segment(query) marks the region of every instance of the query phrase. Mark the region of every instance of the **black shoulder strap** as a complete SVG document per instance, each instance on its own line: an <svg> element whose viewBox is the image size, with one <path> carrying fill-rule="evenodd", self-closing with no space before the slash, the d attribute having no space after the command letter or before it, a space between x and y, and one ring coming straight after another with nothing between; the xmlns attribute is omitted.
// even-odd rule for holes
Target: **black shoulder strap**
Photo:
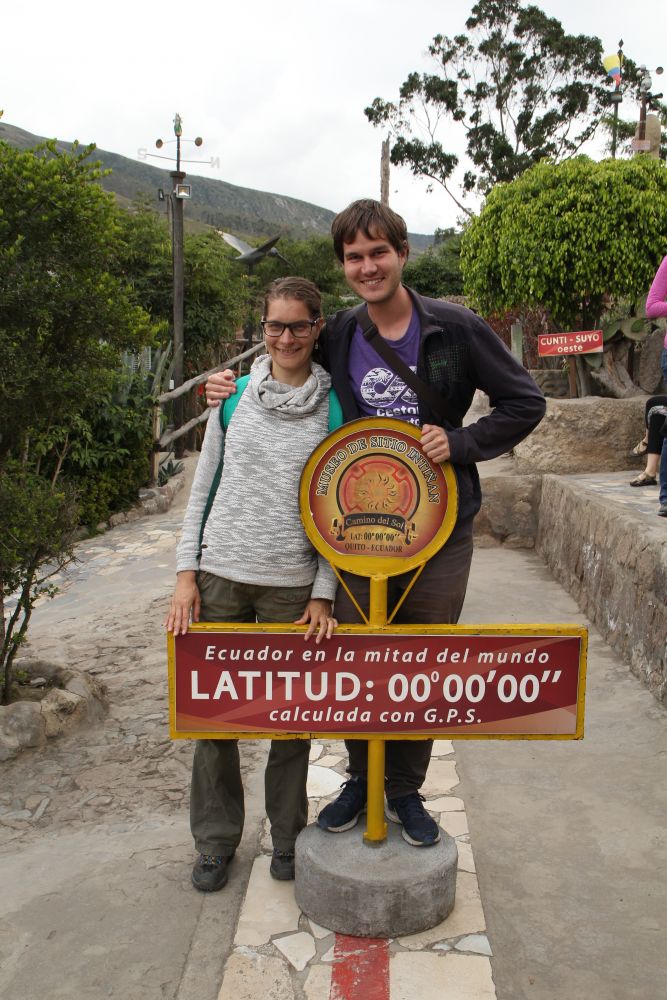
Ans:
<svg viewBox="0 0 667 1000"><path fill-rule="evenodd" d="M433 413L451 426L456 426L456 422L449 411L445 401L435 388L417 376L392 348L387 340L381 336L377 328L370 317L366 302L355 310L357 320L366 339L389 366L415 391L420 401L426 402Z"/></svg>

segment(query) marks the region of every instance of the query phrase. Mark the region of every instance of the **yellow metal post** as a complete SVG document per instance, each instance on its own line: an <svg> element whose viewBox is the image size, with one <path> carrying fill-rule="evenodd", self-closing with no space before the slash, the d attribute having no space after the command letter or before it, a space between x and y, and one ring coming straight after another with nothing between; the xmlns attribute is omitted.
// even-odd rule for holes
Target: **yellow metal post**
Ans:
<svg viewBox="0 0 667 1000"><path fill-rule="evenodd" d="M384 816L385 740L380 738L368 740L368 757L367 828L364 834L364 841L371 846L380 845L387 837L387 826ZM379 628L387 625L387 577L375 575L370 578L369 626Z"/></svg>

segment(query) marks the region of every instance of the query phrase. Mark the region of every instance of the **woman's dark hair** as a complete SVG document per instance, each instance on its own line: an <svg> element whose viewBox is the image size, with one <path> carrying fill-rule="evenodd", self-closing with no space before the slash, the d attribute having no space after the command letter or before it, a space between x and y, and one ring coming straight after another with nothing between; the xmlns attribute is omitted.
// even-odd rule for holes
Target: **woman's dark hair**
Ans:
<svg viewBox="0 0 667 1000"><path fill-rule="evenodd" d="M297 277L285 277L272 282L265 293L263 305L263 316L267 315L269 303L279 299L296 299L304 303L312 319L319 318L322 313L322 304L320 292L315 284L308 279Z"/></svg>
<svg viewBox="0 0 667 1000"><path fill-rule="evenodd" d="M344 244L353 242L358 232L362 232L368 239L386 239L399 254L409 251L407 228L403 218L387 206L371 199L363 199L354 202L335 216L331 228L335 252L340 262L344 261Z"/></svg>

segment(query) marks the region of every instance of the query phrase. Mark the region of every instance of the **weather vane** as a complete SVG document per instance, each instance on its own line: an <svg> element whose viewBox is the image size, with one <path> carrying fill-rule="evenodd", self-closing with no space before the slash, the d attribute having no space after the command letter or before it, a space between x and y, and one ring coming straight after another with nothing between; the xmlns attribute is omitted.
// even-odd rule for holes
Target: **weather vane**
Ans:
<svg viewBox="0 0 667 1000"><path fill-rule="evenodd" d="M203 138L199 136L193 139L183 139L183 122L180 113L175 113L173 127L175 139L166 141L161 138L156 139L155 145L159 149L171 144L176 143L176 156L172 156L150 153L144 148L138 149L138 157L143 160L149 157L170 160L176 160L176 171L181 172L181 163L207 163L214 168L221 166L219 157L212 157L208 160L181 159L181 142L192 142L197 147L201 147L203 143Z"/></svg>

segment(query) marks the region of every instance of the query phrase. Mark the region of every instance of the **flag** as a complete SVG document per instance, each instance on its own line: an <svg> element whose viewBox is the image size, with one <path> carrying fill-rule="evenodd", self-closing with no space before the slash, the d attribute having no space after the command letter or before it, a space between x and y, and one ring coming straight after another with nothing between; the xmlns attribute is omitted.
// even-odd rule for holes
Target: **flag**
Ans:
<svg viewBox="0 0 667 1000"><path fill-rule="evenodd" d="M620 88L621 78L621 62L618 54L615 54L604 57L603 64L609 76L611 77L615 84L616 89Z"/></svg>

